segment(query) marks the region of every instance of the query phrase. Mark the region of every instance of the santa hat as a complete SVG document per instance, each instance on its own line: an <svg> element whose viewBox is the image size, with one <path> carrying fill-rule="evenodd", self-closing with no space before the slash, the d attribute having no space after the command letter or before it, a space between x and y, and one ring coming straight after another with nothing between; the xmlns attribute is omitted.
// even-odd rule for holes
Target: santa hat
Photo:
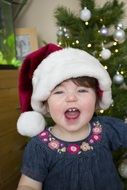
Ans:
<svg viewBox="0 0 127 190"><path fill-rule="evenodd" d="M62 49L57 46L52 44L48 44L40 50L37 51L27 57L23 64L20 72L19 85L19 91L21 106L23 112L20 116L17 123L17 127L20 134L27 136L34 136L40 133L44 129L45 125L45 121L43 116L47 113L45 105L43 102L47 100L50 95L51 91L55 88L55 86L59 84L63 81L70 78L74 78L78 77L87 76L96 78L98 80L99 88L102 93L102 97L99 101L99 107L104 110L108 108L112 102L111 89L111 80L109 74L97 59L83 50L72 48L66 48ZM32 106L33 111L30 111ZM39 51L42 53L40 55ZM31 99L31 104L29 103Z"/></svg>

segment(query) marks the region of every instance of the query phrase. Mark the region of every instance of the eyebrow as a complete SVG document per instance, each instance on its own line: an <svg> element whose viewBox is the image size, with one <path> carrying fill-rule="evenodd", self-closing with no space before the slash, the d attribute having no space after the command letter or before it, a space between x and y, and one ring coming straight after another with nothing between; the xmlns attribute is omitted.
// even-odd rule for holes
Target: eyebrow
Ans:
<svg viewBox="0 0 127 190"><path fill-rule="evenodd" d="M59 84L53 89L56 89L58 87L64 86L62 82L61 84Z"/></svg>

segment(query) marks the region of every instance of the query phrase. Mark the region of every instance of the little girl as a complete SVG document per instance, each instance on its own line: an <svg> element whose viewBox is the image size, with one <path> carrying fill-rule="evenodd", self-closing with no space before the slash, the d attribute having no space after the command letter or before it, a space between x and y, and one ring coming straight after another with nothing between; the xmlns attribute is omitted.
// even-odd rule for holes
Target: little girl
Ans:
<svg viewBox="0 0 127 190"><path fill-rule="evenodd" d="M42 52L48 56L43 59L37 68L34 66L35 70L33 74L32 81L33 90L28 85L24 86L24 74L26 62L25 60L20 73L19 93L20 92L21 107L24 113L22 113L18 120L17 126L20 134L32 137L25 149L22 170L22 175L17 190L101 190L122 190L123 188L118 174L113 162L112 155L112 151L122 147L127 147L127 125L119 119L108 117L96 116L95 111L98 109L106 109L112 104L111 87L111 81L108 73L96 58L82 50L70 48L61 49L52 44L48 44L46 47L42 48ZM46 114L51 116L54 122L54 126L46 126L44 118L42 115L46 115ZM30 111L29 101L31 97L31 101L32 111ZM34 62L30 65L33 69ZM33 56L33 52L29 57Z"/></svg>

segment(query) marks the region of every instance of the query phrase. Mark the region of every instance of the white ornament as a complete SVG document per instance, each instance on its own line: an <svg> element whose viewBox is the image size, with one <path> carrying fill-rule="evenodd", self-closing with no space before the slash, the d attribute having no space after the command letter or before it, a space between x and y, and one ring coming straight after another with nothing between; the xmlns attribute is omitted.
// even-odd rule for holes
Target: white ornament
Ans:
<svg viewBox="0 0 127 190"><path fill-rule="evenodd" d="M69 33L66 32L64 35L66 38L69 38Z"/></svg>
<svg viewBox="0 0 127 190"><path fill-rule="evenodd" d="M88 8L86 6L82 11L81 9L80 16L81 20L86 21L87 21L91 18L91 14L90 10L86 9Z"/></svg>
<svg viewBox="0 0 127 190"><path fill-rule="evenodd" d="M127 178L127 159L124 159L120 165L119 164L118 170L120 174L123 178Z"/></svg>
<svg viewBox="0 0 127 190"><path fill-rule="evenodd" d="M124 30L119 27L118 26L113 35L114 40L120 43L123 43L125 40L126 36Z"/></svg>
<svg viewBox="0 0 127 190"><path fill-rule="evenodd" d="M120 84L119 85L123 83L124 79L124 78L121 74L117 73L113 78L113 82L116 84Z"/></svg>
<svg viewBox="0 0 127 190"><path fill-rule="evenodd" d="M63 31L59 30L58 32L57 30L57 35L59 36L63 36Z"/></svg>
<svg viewBox="0 0 127 190"><path fill-rule="evenodd" d="M100 33L104 36L108 36L109 32L107 28L106 28L104 24L100 30Z"/></svg>
<svg viewBox="0 0 127 190"><path fill-rule="evenodd" d="M123 24L122 23L118 23L117 26L118 27L122 29L123 29Z"/></svg>
<svg viewBox="0 0 127 190"><path fill-rule="evenodd" d="M62 27L59 27L57 31L57 35L59 36L63 36L64 32Z"/></svg>
<svg viewBox="0 0 127 190"><path fill-rule="evenodd" d="M59 37L66 36L64 37L69 38L70 37L69 30L68 29L64 27L63 29L63 27L59 27L58 31L57 32L57 36Z"/></svg>
<svg viewBox="0 0 127 190"><path fill-rule="evenodd" d="M111 56L111 51L108 49L103 48L103 50L101 52L101 57L105 60L109 59Z"/></svg>

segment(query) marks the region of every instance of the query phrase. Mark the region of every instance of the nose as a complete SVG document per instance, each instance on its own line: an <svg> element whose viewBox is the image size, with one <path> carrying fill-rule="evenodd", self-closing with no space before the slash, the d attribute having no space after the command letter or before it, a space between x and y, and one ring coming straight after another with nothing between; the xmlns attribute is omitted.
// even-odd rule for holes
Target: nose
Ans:
<svg viewBox="0 0 127 190"><path fill-rule="evenodd" d="M66 101L69 102L73 102L77 101L77 97L75 93L68 93L66 96Z"/></svg>

